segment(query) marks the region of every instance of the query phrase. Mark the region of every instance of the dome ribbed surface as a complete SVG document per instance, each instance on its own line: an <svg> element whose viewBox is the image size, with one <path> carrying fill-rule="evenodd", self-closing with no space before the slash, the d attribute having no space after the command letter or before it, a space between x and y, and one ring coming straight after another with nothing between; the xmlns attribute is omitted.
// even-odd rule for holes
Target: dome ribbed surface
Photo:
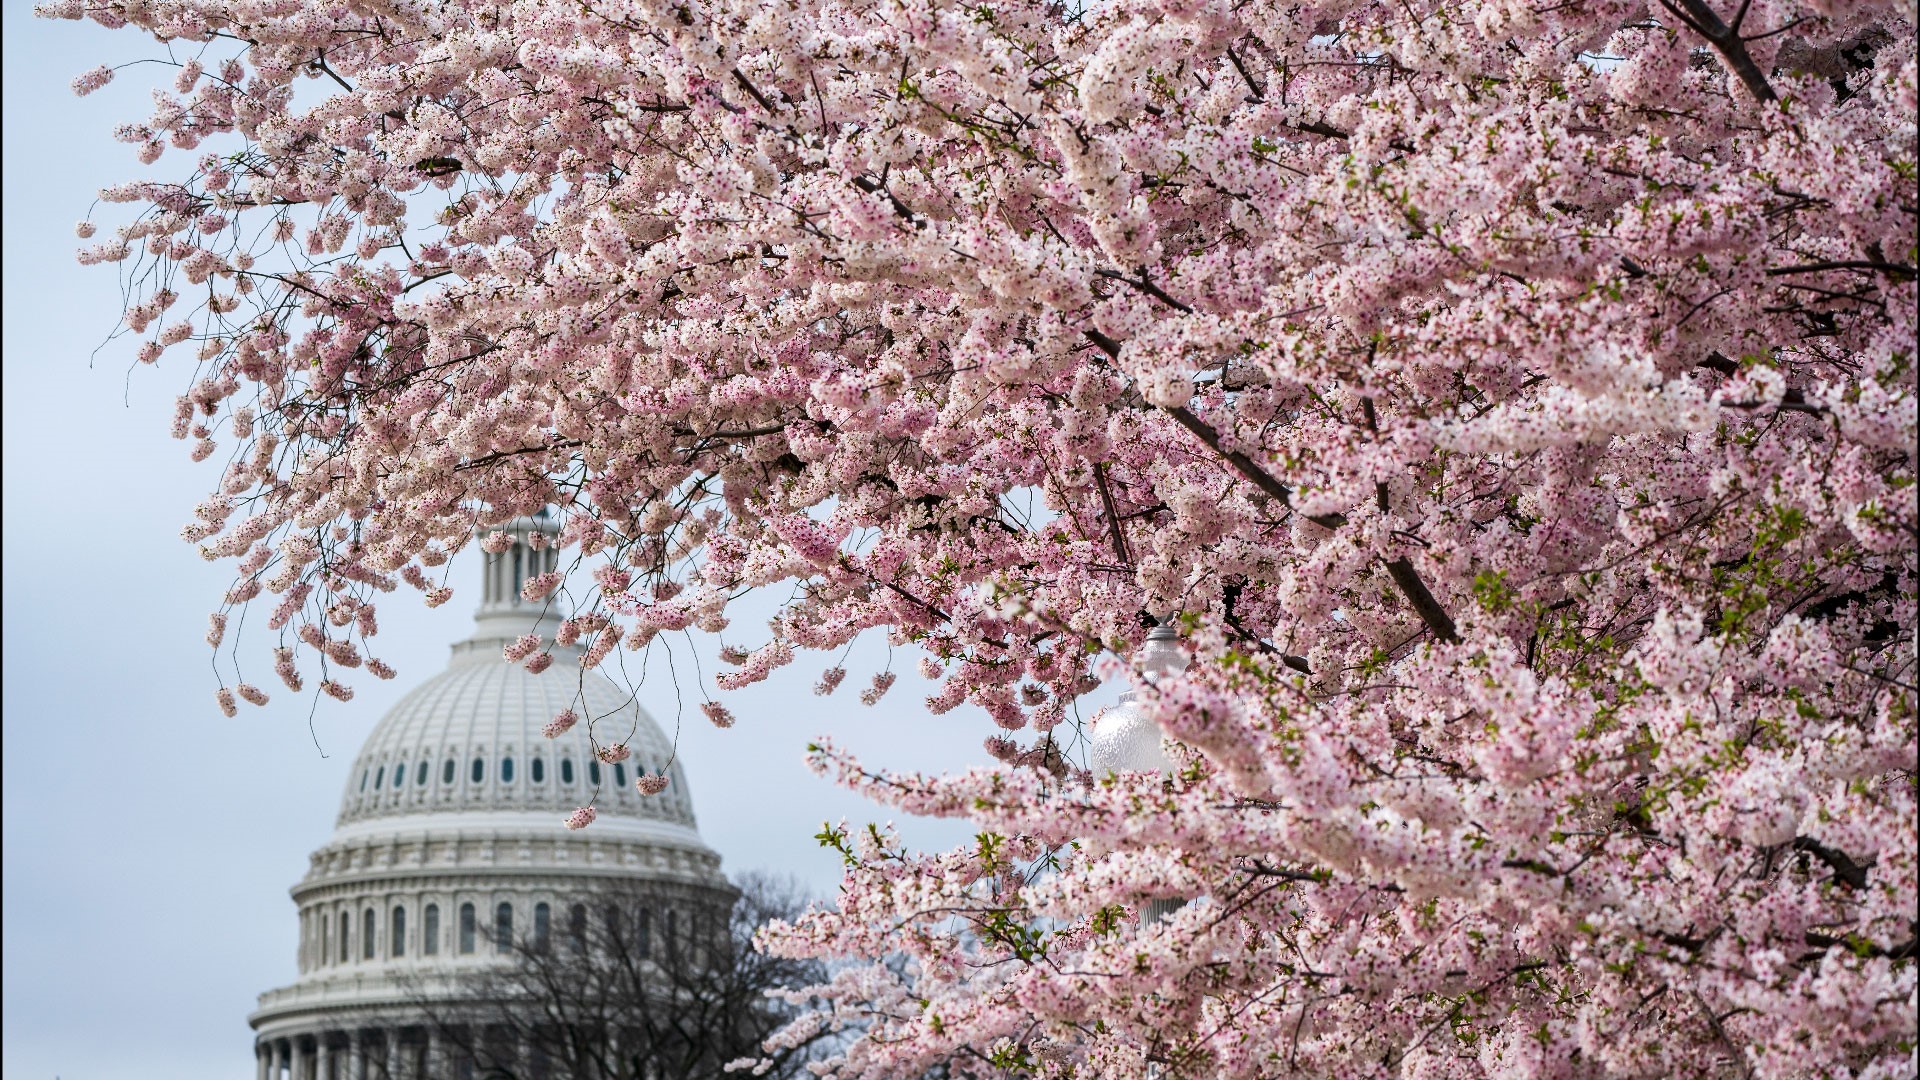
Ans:
<svg viewBox="0 0 1920 1080"><path fill-rule="evenodd" d="M337 822L339 826L439 812L458 814L542 810L563 817L577 807L593 804L602 818L634 818L696 826L685 779L677 763L670 765L671 744L654 720L612 681L596 672L577 669L577 651L556 648L554 667L537 676L501 659L498 640L473 640L457 646L450 666L406 695L377 725L364 743L349 777ZM589 725L601 747L624 743L632 755L617 766L597 762L589 744ZM666 792L644 797L632 787L638 771L657 775L664 767L671 782ZM552 740L541 731L560 711L570 708L581 718L573 729Z"/></svg>

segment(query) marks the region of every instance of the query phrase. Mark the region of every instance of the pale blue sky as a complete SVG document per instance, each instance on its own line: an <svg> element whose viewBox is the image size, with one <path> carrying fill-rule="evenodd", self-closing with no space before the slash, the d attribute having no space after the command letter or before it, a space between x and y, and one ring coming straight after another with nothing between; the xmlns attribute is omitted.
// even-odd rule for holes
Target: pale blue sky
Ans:
<svg viewBox="0 0 1920 1080"><path fill-rule="evenodd" d="M96 189L144 172L111 128L144 117L149 88L171 71L139 66L84 100L67 91L69 79L92 66L152 56L157 47L128 32L32 19L26 0L4 2L4 759L4 1030L0 1034L0 1070L8 1080L243 1080L254 1072L247 1016L257 994L295 976L296 915L286 893L330 831L349 761L373 723L411 685L442 667L447 643L465 634L477 585L435 612L397 596L381 615L384 655L403 670L392 684L363 679L354 703L320 703L308 733L308 699L279 690L271 706L225 720L214 708L204 615L229 580L230 564L206 564L176 534L217 477L166 436L171 402L191 377L181 363L135 369L124 342L96 351L119 314L115 270L75 264L73 223L86 216ZM976 709L928 717L911 649L894 656L900 682L876 710L858 706L857 693L886 652L877 640L855 650L846 686L828 700L809 693L822 662L802 662L727 702L742 720L732 731L715 731L689 706L681 748L703 833L731 868L796 873L825 895L837 880L836 861L810 839L824 819L883 820L889 815L813 777L800 762L806 741L825 732L879 764L934 770L979 762L990 725ZM957 843L969 830L947 822L909 831L920 843ZM672 732L671 688L650 686L641 701ZM163 158L157 169L190 167L185 154Z"/></svg>

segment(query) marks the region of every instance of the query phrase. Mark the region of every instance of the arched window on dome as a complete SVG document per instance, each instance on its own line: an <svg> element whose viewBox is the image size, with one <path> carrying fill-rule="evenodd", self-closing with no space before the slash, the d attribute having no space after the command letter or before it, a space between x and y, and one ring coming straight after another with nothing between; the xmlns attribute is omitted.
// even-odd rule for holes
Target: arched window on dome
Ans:
<svg viewBox="0 0 1920 1080"><path fill-rule="evenodd" d="M397 905L392 909L390 930L391 948L391 956L400 957L405 954L405 934L406 912L403 906Z"/></svg>
<svg viewBox="0 0 1920 1080"><path fill-rule="evenodd" d="M429 956L437 955L439 951L439 906L430 902L424 909L423 918L423 930L422 953Z"/></svg>
<svg viewBox="0 0 1920 1080"><path fill-rule="evenodd" d="M453 784L455 777L456 765L453 759L449 759L444 763L442 782L445 786Z"/></svg>
<svg viewBox="0 0 1920 1080"><path fill-rule="evenodd" d="M350 917L347 912L341 911L338 918L337 958L339 963L348 963L351 957L350 944Z"/></svg>
<svg viewBox="0 0 1920 1080"><path fill-rule="evenodd" d="M393 774L393 787L397 789L403 785L405 780L405 769L404 762L399 762L395 764Z"/></svg>
<svg viewBox="0 0 1920 1080"><path fill-rule="evenodd" d="M374 909L369 908L364 911L363 922L363 938L362 953L363 959L370 960L374 959L376 955L377 919Z"/></svg>
<svg viewBox="0 0 1920 1080"><path fill-rule="evenodd" d="M569 913L569 934L572 946L575 951L583 951L585 947L588 915L586 905L577 903L571 906Z"/></svg>
<svg viewBox="0 0 1920 1080"><path fill-rule="evenodd" d="M416 786L426 786L429 776L429 763L423 759L418 765L416 775Z"/></svg>
<svg viewBox="0 0 1920 1080"><path fill-rule="evenodd" d="M642 907L636 914L636 942L638 954L643 960L651 957L651 921L649 909Z"/></svg>
<svg viewBox="0 0 1920 1080"><path fill-rule="evenodd" d="M562 783L570 785L574 783L575 779L573 764L571 759L563 759L560 768L560 778Z"/></svg>
<svg viewBox="0 0 1920 1080"><path fill-rule="evenodd" d="M626 785L626 775L624 765L620 763L615 763L613 767L615 782L617 788L623 790Z"/></svg>
<svg viewBox="0 0 1920 1080"><path fill-rule="evenodd" d="M665 954L669 963L678 963L679 932L677 911L670 907L666 911L664 939Z"/></svg>
<svg viewBox="0 0 1920 1080"><path fill-rule="evenodd" d="M601 771L597 760L589 760L588 765L588 775L590 783L597 786L601 783Z"/></svg>
<svg viewBox="0 0 1920 1080"><path fill-rule="evenodd" d="M325 966L329 961L332 954L331 947L331 920L321 913L317 920L319 925L320 937L318 960L318 966Z"/></svg>
<svg viewBox="0 0 1920 1080"><path fill-rule="evenodd" d="M542 783L544 779L544 768L543 759L537 758L532 760L530 768L530 778L533 783Z"/></svg>
<svg viewBox="0 0 1920 1080"><path fill-rule="evenodd" d="M544 953L548 951L550 946L550 907L546 902L537 903L534 910L533 946L537 952Z"/></svg>
<svg viewBox="0 0 1920 1080"><path fill-rule="evenodd" d="M476 949L477 919L475 906L471 903L463 903L459 911L459 940L458 945L460 954L472 954Z"/></svg>
<svg viewBox="0 0 1920 1080"><path fill-rule="evenodd" d="M504 953L510 951L513 934L513 917L512 904L502 901L496 906L494 932L494 941L497 952Z"/></svg>
<svg viewBox="0 0 1920 1080"><path fill-rule="evenodd" d="M373 788L376 793L380 788L384 780L385 772L384 765L374 773Z"/></svg>
<svg viewBox="0 0 1920 1080"><path fill-rule="evenodd" d="M504 757L502 761L500 773L500 779L503 784L511 783L513 778L513 767L514 765L512 757Z"/></svg>
<svg viewBox="0 0 1920 1080"><path fill-rule="evenodd" d="M483 782L484 772L484 762L482 758L477 757L472 761L471 774L471 782L477 784Z"/></svg>
<svg viewBox="0 0 1920 1080"><path fill-rule="evenodd" d="M360 782L359 789L362 793L366 790L370 774L370 769L363 768L362 776Z"/></svg>

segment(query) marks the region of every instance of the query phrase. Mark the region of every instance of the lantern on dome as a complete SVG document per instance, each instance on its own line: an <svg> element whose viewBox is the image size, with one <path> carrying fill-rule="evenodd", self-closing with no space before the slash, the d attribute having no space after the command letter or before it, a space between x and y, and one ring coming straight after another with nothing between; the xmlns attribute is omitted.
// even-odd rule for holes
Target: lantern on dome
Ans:
<svg viewBox="0 0 1920 1080"><path fill-rule="evenodd" d="M1095 720L1091 734L1090 759L1095 775L1124 771L1171 772L1173 764L1161 748L1163 730L1139 705L1136 691L1130 690L1121 695L1118 704ZM1137 665L1140 676L1152 681L1177 674L1186 669L1189 662L1173 626L1162 624L1151 629L1138 654Z"/></svg>

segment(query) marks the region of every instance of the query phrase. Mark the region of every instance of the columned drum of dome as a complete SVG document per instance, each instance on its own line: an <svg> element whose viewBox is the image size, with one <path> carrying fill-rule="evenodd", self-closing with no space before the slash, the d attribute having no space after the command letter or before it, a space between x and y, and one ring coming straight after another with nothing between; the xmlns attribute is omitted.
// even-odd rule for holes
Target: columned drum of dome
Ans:
<svg viewBox="0 0 1920 1080"><path fill-rule="evenodd" d="M520 581L553 568L553 553L524 543L538 522L522 518L510 527L520 541L506 553L487 557L474 635L454 645L448 668L408 693L377 725L352 763L333 837L310 857L310 870L290 892L299 910L298 979L262 995L252 1016L260 1080L369 1080L457 1076L447 1048L436 1045L422 1009L422 996L453 1002L471 997L463 981L502 961L499 934L550 934L551 912L573 910L573 898L618 881L646 880L697 908L726 908L735 893L720 872L720 857L700 839L685 779L659 726L626 693L595 671L578 675L577 650L553 647L554 666L538 677L502 660L503 646L531 629L550 641L558 622L519 596ZM591 769L587 717L602 744L625 742L636 770L670 776L668 791L650 797L611 782L611 770ZM545 739L541 729L566 707L584 720L559 738ZM594 825L578 832L563 827L566 814L591 802L599 812Z"/></svg>

